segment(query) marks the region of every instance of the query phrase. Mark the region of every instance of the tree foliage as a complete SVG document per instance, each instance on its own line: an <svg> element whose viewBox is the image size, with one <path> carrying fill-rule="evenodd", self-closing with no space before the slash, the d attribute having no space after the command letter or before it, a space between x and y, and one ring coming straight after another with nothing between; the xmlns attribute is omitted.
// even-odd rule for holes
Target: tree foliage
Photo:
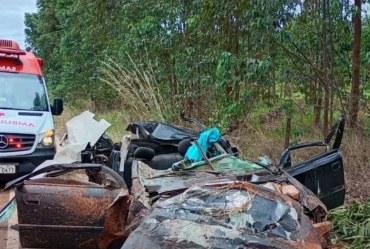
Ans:
<svg viewBox="0 0 370 249"><path fill-rule="evenodd" d="M224 2L209 0L179 1L147 0L95 0L37 0L38 13L26 15L26 41L45 62L46 80L54 95L58 95L71 103L88 99L93 100L102 107L110 107L126 101L118 91L99 79L106 75L97 69L109 58L128 69L132 66L129 55L141 70L152 70L163 100L175 110L186 108L188 113L200 117L209 116L211 122L220 123L227 127L237 124L241 117L247 116L257 105L278 106L288 102L294 97L292 93L299 92L315 114L315 125L324 121L324 132L336 109L347 114L350 95L352 59L354 5L350 1L286 0L271 1L263 0L231 0ZM365 44L361 51L361 68L369 68L370 48ZM363 45L370 39L368 22L365 18L363 22ZM361 73L361 80L365 82L368 78L365 69ZM365 84L361 90L360 95L369 87Z"/></svg>

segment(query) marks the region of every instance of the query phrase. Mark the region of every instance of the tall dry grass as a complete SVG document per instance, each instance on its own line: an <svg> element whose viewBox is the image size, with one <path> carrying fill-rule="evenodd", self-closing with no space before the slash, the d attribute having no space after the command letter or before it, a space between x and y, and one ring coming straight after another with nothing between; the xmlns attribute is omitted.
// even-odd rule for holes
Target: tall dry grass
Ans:
<svg viewBox="0 0 370 249"><path fill-rule="evenodd" d="M116 90L120 94L125 110L130 117L131 120L146 119L155 119L159 121L165 121L164 113L168 112L170 107L160 93L160 89L154 73L150 63L148 63L149 68L146 72L139 68L137 65L128 54L132 67L125 67L116 63L113 59L109 58L105 61L101 61L102 65L100 69L102 75L99 80Z"/></svg>
<svg viewBox="0 0 370 249"><path fill-rule="evenodd" d="M347 198L348 202L358 201L362 202L370 198L370 138L365 135L360 133L352 132L351 134L347 134L344 139L342 147L342 152L344 160L346 177L346 182Z"/></svg>

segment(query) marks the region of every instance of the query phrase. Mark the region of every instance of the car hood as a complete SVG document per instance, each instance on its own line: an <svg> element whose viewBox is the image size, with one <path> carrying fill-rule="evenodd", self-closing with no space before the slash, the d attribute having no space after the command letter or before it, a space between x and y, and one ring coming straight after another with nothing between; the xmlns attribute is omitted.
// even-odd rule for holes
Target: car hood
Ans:
<svg viewBox="0 0 370 249"><path fill-rule="evenodd" d="M184 161L174 164L177 170L170 169L166 170L156 170L151 168L147 165L145 163L139 162L134 173L139 176L141 184L145 185L149 192L155 192L159 194L172 191L183 190L194 184L199 183L207 179L212 179L217 175L221 174L223 178L227 178L231 180L246 180L253 183L259 184L269 182L283 182L288 181L298 189L300 193L300 202L311 211L319 207L327 213L327 207L322 203L320 199L288 173L282 170L283 175L272 175L265 169L250 161L246 160L242 160L231 155L224 154L210 159L209 160L212 164L212 168L203 161L195 163L189 165Z"/></svg>
<svg viewBox="0 0 370 249"><path fill-rule="evenodd" d="M18 133L33 134L37 135L46 131L54 128L50 112L21 111L15 110L8 110L0 109L0 124L1 128L0 132L7 133Z"/></svg>
<svg viewBox="0 0 370 249"><path fill-rule="evenodd" d="M146 249L153 248L164 249L181 248L258 248L281 249L317 249L322 248L321 237L319 233L305 214L302 206L285 195L262 186L257 185L246 182L230 181L222 183L216 183L212 182L193 186L181 194L165 200L158 204L150 214L146 216L136 230L130 234L121 249L138 248Z"/></svg>

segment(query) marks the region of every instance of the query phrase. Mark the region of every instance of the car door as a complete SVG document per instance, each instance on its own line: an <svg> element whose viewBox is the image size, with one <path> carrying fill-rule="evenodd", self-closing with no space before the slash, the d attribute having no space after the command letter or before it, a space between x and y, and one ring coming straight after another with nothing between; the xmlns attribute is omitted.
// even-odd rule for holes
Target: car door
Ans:
<svg viewBox="0 0 370 249"><path fill-rule="evenodd" d="M313 192L326 205L328 210L335 208L344 204L345 198L345 180L343 160L342 154L340 150L341 141L342 141L345 123L345 119L343 115L341 115L335 124L331 128L324 142L318 141L303 143L290 147L283 152L279 166L285 170ZM291 151L317 146L326 147L329 148L323 153L315 156L307 160L292 164L291 159ZM329 145L335 133L336 135L333 145L329 147Z"/></svg>
<svg viewBox="0 0 370 249"><path fill-rule="evenodd" d="M19 237L22 248L52 248L99 249L98 242L101 237L105 225L105 221L108 211L107 211L114 201L126 187L122 178L115 172L109 168L98 164L55 164L40 169L10 182L6 185L5 189L15 187L15 199L17 208L18 218ZM101 184L87 181L86 176L84 179L77 177L73 179L68 177L57 177L69 172L74 172L77 170L95 170L104 174L99 174L102 178ZM54 175L46 175L38 178L30 179L33 177L54 172Z"/></svg>

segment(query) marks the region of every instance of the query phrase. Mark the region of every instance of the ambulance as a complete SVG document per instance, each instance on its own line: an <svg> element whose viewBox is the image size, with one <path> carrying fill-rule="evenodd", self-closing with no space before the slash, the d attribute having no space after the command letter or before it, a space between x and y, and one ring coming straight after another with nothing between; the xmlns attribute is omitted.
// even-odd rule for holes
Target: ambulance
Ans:
<svg viewBox="0 0 370 249"><path fill-rule="evenodd" d="M10 40L0 39L0 181L8 181L29 173L46 160L52 159L56 153L55 131L53 120L53 115L60 115L63 111L63 102L60 98L55 98L52 105L50 104L47 90L42 70L43 60L37 57L31 52L22 50L17 42Z"/></svg>

